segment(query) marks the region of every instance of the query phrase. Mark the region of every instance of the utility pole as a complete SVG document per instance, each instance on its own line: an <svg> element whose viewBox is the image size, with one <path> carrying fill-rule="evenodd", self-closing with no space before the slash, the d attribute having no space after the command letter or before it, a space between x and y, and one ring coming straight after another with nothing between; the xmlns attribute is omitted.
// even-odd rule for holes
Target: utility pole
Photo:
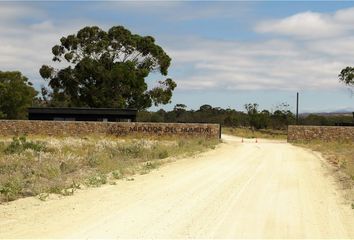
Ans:
<svg viewBox="0 0 354 240"><path fill-rule="evenodd" d="M297 91L297 98L296 102L297 100L296 105L296 125L300 124L299 123L299 114L298 116L299 112L298 114L299 106L299 94Z"/></svg>

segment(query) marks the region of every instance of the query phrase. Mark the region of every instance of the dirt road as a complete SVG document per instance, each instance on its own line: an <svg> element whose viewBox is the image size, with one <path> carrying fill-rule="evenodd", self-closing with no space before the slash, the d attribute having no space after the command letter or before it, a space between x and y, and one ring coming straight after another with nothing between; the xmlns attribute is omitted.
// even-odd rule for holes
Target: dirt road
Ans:
<svg viewBox="0 0 354 240"><path fill-rule="evenodd" d="M88 189L80 191L73 196L42 202L34 198L22 199L6 205L0 205L0 238L216 238L354 238L354 212L348 202L342 197L342 193L323 161L310 152L286 143L248 140L242 144L239 139L225 135L225 143L221 144L217 149L199 156L170 163L146 175L134 176L134 181L119 181L117 185L108 185L95 189Z"/></svg>

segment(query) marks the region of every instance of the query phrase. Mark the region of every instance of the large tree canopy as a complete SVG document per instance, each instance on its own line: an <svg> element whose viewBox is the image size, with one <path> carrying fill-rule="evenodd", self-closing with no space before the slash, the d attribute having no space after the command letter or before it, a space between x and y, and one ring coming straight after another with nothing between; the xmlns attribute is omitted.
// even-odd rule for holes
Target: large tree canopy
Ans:
<svg viewBox="0 0 354 240"><path fill-rule="evenodd" d="M34 100L37 93L28 79L19 72L4 72L0 71L0 118L17 119L22 119L26 118L27 112L27 108L31 106Z"/></svg>
<svg viewBox="0 0 354 240"><path fill-rule="evenodd" d="M349 67L344 68L339 75L339 80L349 86L354 86L354 67Z"/></svg>
<svg viewBox="0 0 354 240"><path fill-rule="evenodd" d="M40 70L41 76L45 79L49 79L49 86L52 90L51 95L53 105L61 105L81 107L107 107L144 109L152 105L165 104L169 103L176 85L172 79L161 80L156 88L148 89L145 79L152 72L159 72L163 77L167 75L171 60L161 47L155 44L154 38L150 36L140 36L132 33L128 30L121 26L114 26L106 32L98 27L94 26L84 28L77 32L79 33L60 38L60 45L57 45L52 48L53 60L59 62L66 61L69 65L61 69L56 69L50 66L43 65Z"/></svg>

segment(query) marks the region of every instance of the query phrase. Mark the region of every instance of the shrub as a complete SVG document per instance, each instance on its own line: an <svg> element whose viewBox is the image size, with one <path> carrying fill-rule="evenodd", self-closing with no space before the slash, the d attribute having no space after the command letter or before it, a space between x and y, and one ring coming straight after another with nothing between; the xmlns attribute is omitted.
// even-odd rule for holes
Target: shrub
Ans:
<svg viewBox="0 0 354 240"><path fill-rule="evenodd" d="M154 169L158 168L159 164L158 162L154 161L151 161L147 162L144 166L145 168L150 169Z"/></svg>
<svg viewBox="0 0 354 240"><path fill-rule="evenodd" d="M161 163L160 163L156 161L149 161L144 164L143 165L140 171L140 174L143 175L148 173L152 170L158 168Z"/></svg>
<svg viewBox="0 0 354 240"><path fill-rule="evenodd" d="M6 201L11 201L15 199L20 195L23 188L22 184L20 180L15 178L9 178L7 182L2 185L0 185L0 194L4 195L6 197Z"/></svg>
<svg viewBox="0 0 354 240"><path fill-rule="evenodd" d="M90 167L96 167L100 165L101 161L101 160L98 156L98 155L94 153L89 155L88 156L88 163Z"/></svg>
<svg viewBox="0 0 354 240"><path fill-rule="evenodd" d="M89 177L87 182L89 186L98 187L102 185L102 184L106 184L107 182L107 176L103 174L99 174Z"/></svg>
<svg viewBox="0 0 354 240"><path fill-rule="evenodd" d="M113 178L118 179L122 179L123 178L123 174L118 170L114 171L112 173Z"/></svg>
<svg viewBox="0 0 354 240"><path fill-rule="evenodd" d="M127 146L123 146L119 147L119 151L124 155L128 157L135 158L137 158L143 155L143 151L144 149L141 143L137 143L135 142L132 144Z"/></svg>
<svg viewBox="0 0 354 240"><path fill-rule="evenodd" d="M163 159L168 157L169 155L168 151L167 150L163 150L159 152L158 157L159 159Z"/></svg>
<svg viewBox="0 0 354 240"><path fill-rule="evenodd" d="M31 149L36 152L41 152L46 150L46 147L44 143L40 142L27 141L25 136L20 136L22 137L14 137L12 141L8 147L6 148L5 149L5 153L8 154L18 154L26 150L27 149Z"/></svg>

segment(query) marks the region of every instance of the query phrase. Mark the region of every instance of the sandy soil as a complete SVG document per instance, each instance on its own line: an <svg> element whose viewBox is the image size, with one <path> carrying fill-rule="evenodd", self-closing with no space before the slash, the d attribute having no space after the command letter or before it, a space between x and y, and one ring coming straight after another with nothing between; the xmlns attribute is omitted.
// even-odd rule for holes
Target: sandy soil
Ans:
<svg viewBox="0 0 354 240"><path fill-rule="evenodd" d="M183 159L166 165L146 175L134 176L134 181L118 181L117 185L107 185L100 188L81 190L73 196L43 202L35 198L26 198L4 205L0 205L0 238L354 238L354 211L340 189L325 163L316 155L308 151L283 142L260 140L245 140L244 144L236 137L224 136L225 142L216 149L193 158Z"/></svg>

